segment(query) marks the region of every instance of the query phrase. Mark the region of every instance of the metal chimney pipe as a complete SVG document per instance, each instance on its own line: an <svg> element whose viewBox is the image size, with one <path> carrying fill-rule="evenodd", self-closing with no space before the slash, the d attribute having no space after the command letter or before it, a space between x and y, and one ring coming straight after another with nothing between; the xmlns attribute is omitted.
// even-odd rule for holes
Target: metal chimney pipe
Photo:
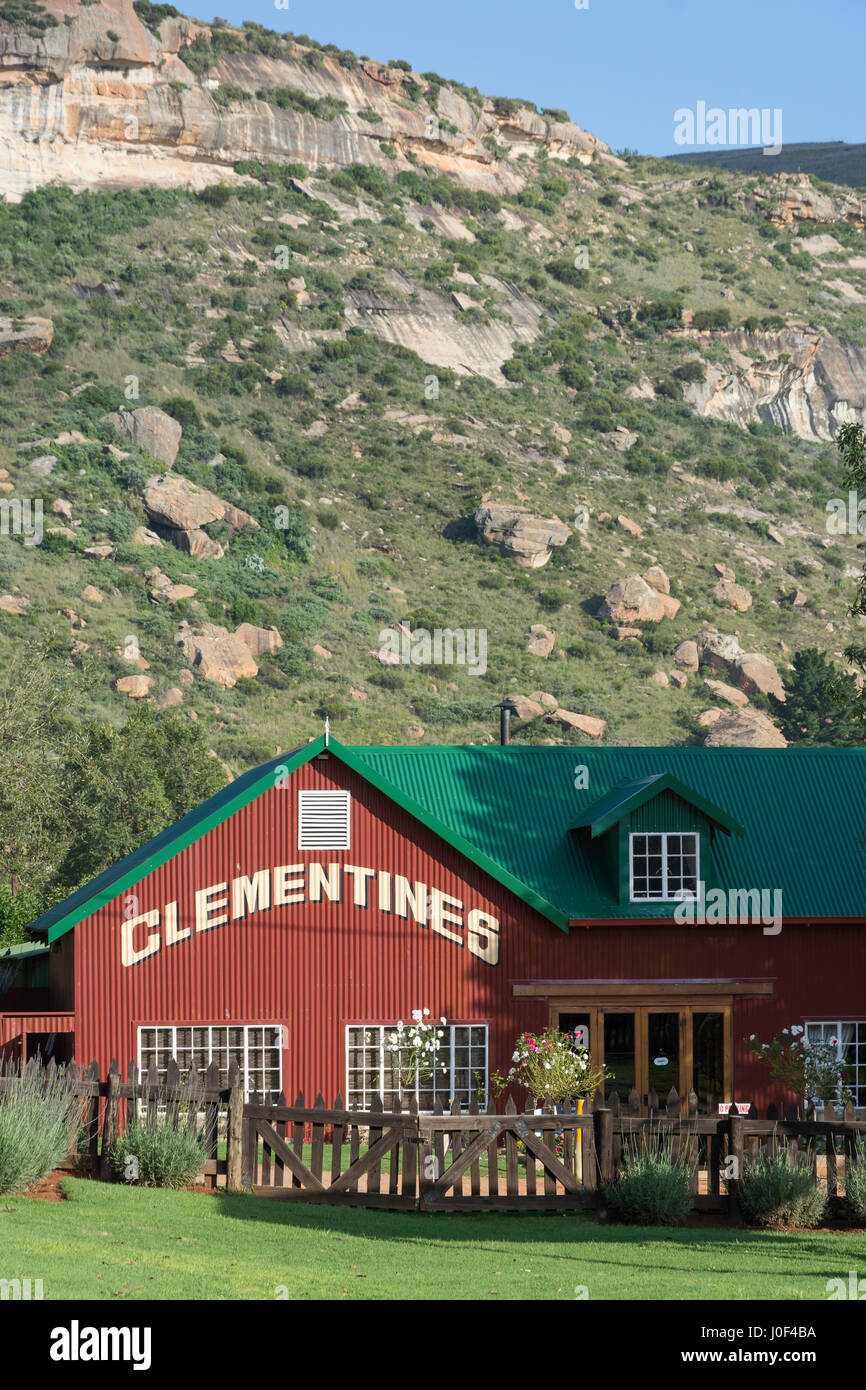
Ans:
<svg viewBox="0 0 866 1390"><path fill-rule="evenodd" d="M499 704L500 712L500 742L502 746L508 746L511 742L511 717L514 710L514 706L510 700L506 698Z"/></svg>

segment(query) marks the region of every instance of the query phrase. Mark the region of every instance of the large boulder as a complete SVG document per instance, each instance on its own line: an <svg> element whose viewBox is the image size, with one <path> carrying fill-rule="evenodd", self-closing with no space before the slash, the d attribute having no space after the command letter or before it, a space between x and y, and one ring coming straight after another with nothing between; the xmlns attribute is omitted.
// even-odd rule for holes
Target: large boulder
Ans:
<svg viewBox="0 0 866 1390"><path fill-rule="evenodd" d="M603 736L607 727L606 720L561 709L556 710L547 715L546 722L557 725L564 730L576 730L594 738L599 738Z"/></svg>
<svg viewBox="0 0 866 1390"><path fill-rule="evenodd" d="M145 675L131 675L117 680L115 684L116 689L134 699L140 699L145 697L149 694L152 684L152 678Z"/></svg>
<svg viewBox="0 0 866 1390"><path fill-rule="evenodd" d="M787 747L787 742L781 732L765 714L753 709L744 709L738 711L724 712L713 722L704 741L706 746L779 747Z"/></svg>
<svg viewBox="0 0 866 1390"><path fill-rule="evenodd" d="M679 644L675 650L673 656L675 664L688 672L696 673L699 668L699 654L697 645L694 641L688 640Z"/></svg>
<svg viewBox="0 0 866 1390"><path fill-rule="evenodd" d="M737 637L716 633L710 633L704 639L701 651L701 665L706 666L722 675L728 675L732 673L742 653Z"/></svg>
<svg viewBox="0 0 866 1390"><path fill-rule="evenodd" d="M484 543L499 546L503 555L513 559L520 568L541 568L550 558L552 548L563 546L571 534L570 528L556 518L543 518L524 508L508 504L485 502L475 512L474 519L479 538Z"/></svg>
<svg viewBox="0 0 866 1390"><path fill-rule="evenodd" d="M598 617L619 624L630 625L641 622L659 622L667 615L662 595L638 575L631 575L614 583L603 600L598 612Z"/></svg>
<svg viewBox="0 0 866 1390"><path fill-rule="evenodd" d="M543 624L534 624L530 630L530 639L527 645L527 651L529 655L545 659L549 658L554 648L556 641L556 634Z"/></svg>
<svg viewBox="0 0 866 1390"><path fill-rule="evenodd" d="M545 712L544 708L538 701L519 695L511 695L509 699L516 717L520 719L532 719L542 716Z"/></svg>
<svg viewBox="0 0 866 1390"><path fill-rule="evenodd" d="M717 602L728 605L738 612L746 612L752 605L752 597L747 589L725 577L719 579L714 588L714 597Z"/></svg>
<svg viewBox="0 0 866 1390"><path fill-rule="evenodd" d="M737 686L749 696L756 694L772 694L782 701L785 701L785 692L781 678L775 665L767 658L757 653L748 653L741 656L735 669Z"/></svg>
<svg viewBox="0 0 866 1390"><path fill-rule="evenodd" d="M131 443L145 449L154 457L171 467L177 455L183 428L176 420L158 407L146 406L130 411L124 409L110 413L103 418L103 423L107 423L120 433L124 434Z"/></svg>
<svg viewBox="0 0 866 1390"><path fill-rule="evenodd" d="M701 665L726 677L728 681L749 696L756 694L773 694L784 701L785 693L781 678L773 662L761 654L743 652L736 637L712 632L705 637L701 652Z"/></svg>
<svg viewBox="0 0 866 1390"><path fill-rule="evenodd" d="M161 528L177 547L197 558L220 558L224 553L223 547L209 536L203 528L214 522L225 520L233 532L249 525L258 528L259 523L250 515L182 476L168 473L149 478L145 488L143 500L149 518L156 527Z"/></svg>
<svg viewBox="0 0 866 1390"><path fill-rule="evenodd" d="M662 594L670 595L670 580L663 568L657 564L650 567L643 576L646 583L653 589Z"/></svg>
<svg viewBox="0 0 866 1390"><path fill-rule="evenodd" d="M242 623L236 628L234 636L244 644L255 658L263 654L270 654L282 647L283 643L280 633L274 625L262 628L249 623Z"/></svg>
<svg viewBox="0 0 866 1390"><path fill-rule="evenodd" d="M175 640L181 647L184 655L203 677L229 688L233 687L239 679L253 677L258 674L258 668L248 647L236 634L230 633L225 627L208 623L195 630L184 622L175 635Z"/></svg>

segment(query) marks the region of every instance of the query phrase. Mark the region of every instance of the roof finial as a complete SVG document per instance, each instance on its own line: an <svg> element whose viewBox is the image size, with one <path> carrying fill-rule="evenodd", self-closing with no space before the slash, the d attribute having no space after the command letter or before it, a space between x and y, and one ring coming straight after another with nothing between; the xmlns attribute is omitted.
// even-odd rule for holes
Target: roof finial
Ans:
<svg viewBox="0 0 866 1390"><path fill-rule="evenodd" d="M325 722L324 737L325 747L329 747L329 718L326 714L325 718Z"/></svg>

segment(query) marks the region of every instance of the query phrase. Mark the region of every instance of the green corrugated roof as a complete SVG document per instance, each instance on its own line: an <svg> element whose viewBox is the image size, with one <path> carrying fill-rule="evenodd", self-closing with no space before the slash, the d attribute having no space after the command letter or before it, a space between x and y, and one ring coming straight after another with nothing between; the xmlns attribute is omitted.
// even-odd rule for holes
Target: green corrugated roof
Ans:
<svg viewBox="0 0 866 1390"><path fill-rule="evenodd" d="M678 784L715 819L724 816L743 836L718 836L715 853L721 882L732 888L782 890L786 917L866 918L866 881L863 842L866 813L866 749L785 749L601 747L576 746L346 747L331 737L329 750L562 929L570 918L670 917L669 904L619 904L606 887L599 856L568 830L591 810L619 805L617 787L659 778L658 787ZM34 922L52 941L273 786L276 769L295 770L324 748L323 738L250 771ZM586 790L575 789L577 768L587 768Z"/></svg>
<svg viewBox="0 0 866 1390"><path fill-rule="evenodd" d="M601 876L599 856L567 832L580 813L619 783L667 773L743 824L743 836L717 836L714 850L721 883L734 888L782 889L784 916L866 918L866 857L863 844L866 819L866 749L765 749L682 747L498 746L483 747L364 748L352 750L390 782L445 819L454 830L572 918L670 917L671 906L614 902ZM575 790L575 772L580 765L588 770L588 789Z"/></svg>

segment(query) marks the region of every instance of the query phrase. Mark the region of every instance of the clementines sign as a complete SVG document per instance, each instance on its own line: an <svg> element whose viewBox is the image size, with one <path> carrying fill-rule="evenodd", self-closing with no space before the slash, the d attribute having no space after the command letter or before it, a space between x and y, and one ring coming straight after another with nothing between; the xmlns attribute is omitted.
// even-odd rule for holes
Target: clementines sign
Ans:
<svg viewBox="0 0 866 1390"><path fill-rule="evenodd" d="M357 908L376 908L379 912L408 920L440 936L489 965L498 965L500 920L475 907L465 911L463 902L438 888L385 871L347 864L307 862L262 870L197 889L183 905L176 900L149 911L126 917L120 924L122 964L131 968L200 934L278 907L348 902ZM126 900L135 912L139 902L133 895Z"/></svg>

